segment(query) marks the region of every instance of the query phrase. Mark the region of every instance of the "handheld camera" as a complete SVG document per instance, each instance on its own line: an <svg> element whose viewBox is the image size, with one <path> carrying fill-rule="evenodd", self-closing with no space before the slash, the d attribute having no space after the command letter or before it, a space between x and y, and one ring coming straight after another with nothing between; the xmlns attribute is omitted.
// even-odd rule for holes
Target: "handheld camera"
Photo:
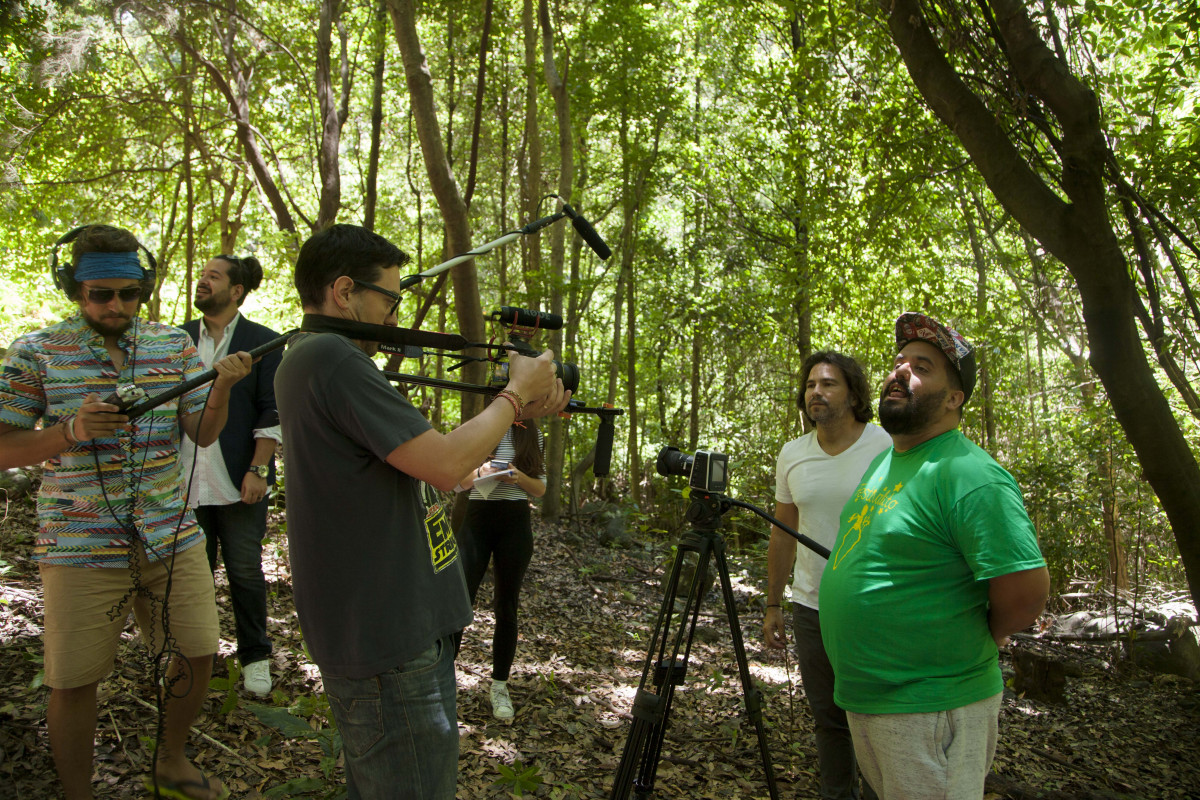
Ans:
<svg viewBox="0 0 1200 800"><path fill-rule="evenodd" d="M724 493L728 485L728 455L709 450L697 450L694 455L683 454L677 447L667 446L659 452L656 463L656 469L659 474L665 476L683 476L688 478L688 483L691 488L714 494Z"/></svg>

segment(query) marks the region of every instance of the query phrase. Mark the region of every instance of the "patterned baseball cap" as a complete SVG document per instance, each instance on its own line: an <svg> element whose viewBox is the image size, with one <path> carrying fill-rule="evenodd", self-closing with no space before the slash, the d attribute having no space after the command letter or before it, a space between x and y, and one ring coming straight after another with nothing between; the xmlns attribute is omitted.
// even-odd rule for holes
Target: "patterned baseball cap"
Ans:
<svg viewBox="0 0 1200 800"><path fill-rule="evenodd" d="M895 328L897 349L901 349L909 342L919 340L928 342L939 348L946 356L958 374L964 393L964 404L970 399L976 382L976 361L974 349L961 334L923 314L914 312L905 312L897 319Z"/></svg>

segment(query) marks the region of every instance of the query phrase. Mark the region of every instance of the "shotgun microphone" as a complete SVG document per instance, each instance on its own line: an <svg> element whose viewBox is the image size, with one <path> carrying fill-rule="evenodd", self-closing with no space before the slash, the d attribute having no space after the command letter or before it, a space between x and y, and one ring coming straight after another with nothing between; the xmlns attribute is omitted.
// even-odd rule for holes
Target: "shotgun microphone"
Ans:
<svg viewBox="0 0 1200 800"><path fill-rule="evenodd" d="M564 202L562 210L572 220L572 224L581 237L602 260L608 259L612 253L611 249L588 221L568 204Z"/></svg>

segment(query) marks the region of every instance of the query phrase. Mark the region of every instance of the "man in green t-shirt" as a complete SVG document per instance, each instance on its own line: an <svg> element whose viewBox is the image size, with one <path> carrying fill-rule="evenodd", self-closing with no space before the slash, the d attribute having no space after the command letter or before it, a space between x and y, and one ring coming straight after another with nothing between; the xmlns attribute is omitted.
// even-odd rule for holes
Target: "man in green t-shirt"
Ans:
<svg viewBox="0 0 1200 800"><path fill-rule="evenodd" d="M958 430L963 407L975 385L974 349L960 334L922 314L904 313L896 322L897 355L880 397L879 419L894 445L875 458L840 516L839 534L820 585L821 634L835 673L835 702L846 710L859 767L880 798L980 798L995 749L1002 682L997 655L1009 635L1033 624L1044 609L1050 581L1017 485L1012 476Z"/></svg>

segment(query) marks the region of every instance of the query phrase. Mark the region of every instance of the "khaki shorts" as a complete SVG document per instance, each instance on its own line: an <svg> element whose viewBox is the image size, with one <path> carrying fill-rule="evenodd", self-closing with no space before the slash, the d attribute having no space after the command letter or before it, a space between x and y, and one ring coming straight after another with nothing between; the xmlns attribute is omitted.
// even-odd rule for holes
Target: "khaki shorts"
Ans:
<svg viewBox="0 0 1200 800"><path fill-rule="evenodd" d="M150 565L143 553L139 553L141 583L154 597L133 596L133 577L129 568L89 568L55 565L40 565L44 597L44 683L52 688L69 689L96 682L112 671L121 635L132 606L138 626L152 653L158 653L163 645L163 596L169 576L171 580L166 619L175 648L188 658L213 654L218 651L219 631L213 580L203 546L194 546L175 555L172 570L170 557Z"/></svg>

